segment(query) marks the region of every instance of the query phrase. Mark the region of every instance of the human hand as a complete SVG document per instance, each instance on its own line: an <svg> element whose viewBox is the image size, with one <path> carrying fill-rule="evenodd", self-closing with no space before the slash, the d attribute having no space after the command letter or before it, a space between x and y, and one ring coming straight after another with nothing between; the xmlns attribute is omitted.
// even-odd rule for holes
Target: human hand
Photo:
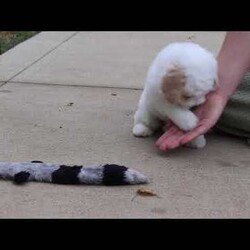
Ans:
<svg viewBox="0 0 250 250"><path fill-rule="evenodd" d="M173 124L171 124L168 130L157 140L156 145L160 150L165 151L176 148L185 144L191 141L200 135L204 134L211 128L215 125L223 111L225 107L227 102L227 98L217 92L210 92L206 98L206 102L196 108L193 112L198 117L199 121L197 126L193 130L186 132L183 131Z"/></svg>

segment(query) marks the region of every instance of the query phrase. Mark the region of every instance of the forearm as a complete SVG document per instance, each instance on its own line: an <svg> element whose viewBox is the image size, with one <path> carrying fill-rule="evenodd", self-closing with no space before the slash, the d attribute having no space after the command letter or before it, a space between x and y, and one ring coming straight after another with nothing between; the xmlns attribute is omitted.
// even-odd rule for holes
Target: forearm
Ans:
<svg viewBox="0 0 250 250"><path fill-rule="evenodd" d="M246 72L250 69L250 32L228 32L223 43L220 51L217 58L218 62L218 76L219 84L218 88L216 92L222 96L227 100L235 91L241 80L244 76Z"/></svg>

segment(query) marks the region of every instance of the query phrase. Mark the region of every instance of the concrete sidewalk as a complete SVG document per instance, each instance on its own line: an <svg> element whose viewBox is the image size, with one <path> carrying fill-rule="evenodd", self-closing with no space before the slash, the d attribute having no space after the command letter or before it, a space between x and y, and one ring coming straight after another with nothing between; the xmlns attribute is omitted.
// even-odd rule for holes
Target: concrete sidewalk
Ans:
<svg viewBox="0 0 250 250"><path fill-rule="evenodd" d="M66 186L36 183L30 183L25 186L18 187L7 181L0 181L0 218L226 218L243 218L250 217L250 165L249 148L242 139L212 134L208 135L208 145L202 151L183 148L165 154L156 150L154 143L157 137L142 139L133 137L132 132L133 114L136 108L148 67L157 52L169 42L180 40L194 40L217 54L225 33L219 32L43 32L0 56L0 96L1 100L0 113L1 118L0 135L0 151L1 161L19 161L42 160L47 162L75 164L116 163L132 167L146 174L151 180L150 184L143 186L105 187L87 186ZM161 197L137 197L131 201L137 190L142 187L151 189ZM71 101L73 106L67 106Z"/></svg>

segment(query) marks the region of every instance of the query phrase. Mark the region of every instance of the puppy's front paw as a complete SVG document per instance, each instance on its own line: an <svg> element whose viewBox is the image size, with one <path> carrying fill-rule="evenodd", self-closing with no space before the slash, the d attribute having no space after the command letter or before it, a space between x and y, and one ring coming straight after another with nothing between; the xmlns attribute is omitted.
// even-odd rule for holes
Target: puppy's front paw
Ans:
<svg viewBox="0 0 250 250"><path fill-rule="evenodd" d="M197 149L201 148L204 148L206 144L206 140L204 136L205 135L202 135L198 137L185 145L188 147Z"/></svg>
<svg viewBox="0 0 250 250"><path fill-rule="evenodd" d="M133 134L138 137L146 137L152 135L153 133L152 129L148 127L141 123L137 124L133 127Z"/></svg>
<svg viewBox="0 0 250 250"><path fill-rule="evenodd" d="M176 124L180 129L185 131L189 131L193 129L197 126L198 122L198 118L197 117L191 113L190 112L189 114L189 115L184 116L178 121L178 124ZM191 114L193 115L190 115L190 114Z"/></svg>

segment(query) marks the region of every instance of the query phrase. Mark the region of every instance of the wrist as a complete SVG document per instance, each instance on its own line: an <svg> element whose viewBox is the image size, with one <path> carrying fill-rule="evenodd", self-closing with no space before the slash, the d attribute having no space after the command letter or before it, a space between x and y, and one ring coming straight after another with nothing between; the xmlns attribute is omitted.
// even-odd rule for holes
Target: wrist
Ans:
<svg viewBox="0 0 250 250"><path fill-rule="evenodd" d="M225 91L222 89L218 87L214 92L215 96L216 95L221 99L222 99L223 102L227 103L232 94L229 92Z"/></svg>
<svg viewBox="0 0 250 250"><path fill-rule="evenodd" d="M208 98L210 98L214 99L218 101L222 107L225 107L231 95L230 96L227 92L223 91L219 88L216 89L216 90L208 94Z"/></svg>
<svg viewBox="0 0 250 250"><path fill-rule="evenodd" d="M215 92L216 96L217 94L226 104L229 99L234 93L238 85L238 77L235 77L235 75L230 75L229 73L225 74L218 73L218 83L216 88L214 92Z"/></svg>

